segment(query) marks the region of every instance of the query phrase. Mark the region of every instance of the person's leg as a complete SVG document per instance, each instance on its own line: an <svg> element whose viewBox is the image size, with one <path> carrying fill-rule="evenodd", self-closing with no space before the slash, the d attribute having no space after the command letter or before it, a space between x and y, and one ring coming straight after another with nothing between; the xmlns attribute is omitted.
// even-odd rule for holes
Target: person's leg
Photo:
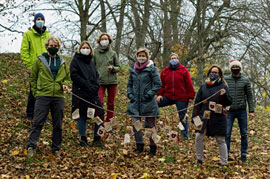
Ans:
<svg viewBox="0 0 270 179"><path fill-rule="evenodd" d="M153 128L155 127L156 117L146 117L145 120L145 128ZM156 153L156 151L157 147L154 141L150 135L149 141L150 139L150 153L148 154L153 155L157 154Z"/></svg>
<svg viewBox="0 0 270 179"><path fill-rule="evenodd" d="M50 104L50 99L47 97L37 97L37 99L35 105L35 113L33 121L34 122L32 127L31 130L27 145L27 148L31 147L31 148L35 149L37 141L38 141L40 134L41 131L43 127L44 123L47 118L49 112Z"/></svg>
<svg viewBox="0 0 270 179"><path fill-rule="evenodd" d="M218 145L219 149L219 152L221 161L221 165L228 165L228 155L227 148L225 140L225 137L223 136L214 136L216 137L216 141Z"/></svg>
<svg viewBox="0 0 270 179"><path fill-rule="evenodd" d="M104 120L104 110L102 109L102 105L99 98L96 98L95 100L95 104L98 106L100 106L100 108L96 107L94 107L95 109L95 116L98 116L103 122ZM95 122L94 133L94 142L100 141L100 137L97 132L102 124L101 125L97 125Z"/></svg>
<svg viewBox="0 0 270 179"><path fill-rule="evenodd" d="M186 108L188 107L188 102L179 101L175 101L176 107L177 105L177 110L181 112L178 112L179 118L180 118L180 122L181 122L185 129L186 130L181 130L181 135L184 136L185 139L188 139L189 138L188 127L188 120L185 120L184 122L184 120L187 110Z"/></svg>
<svg viewBox="0 0 270 179"><path fill-rule="evenodd" d="M80 146L84 146L83 147L88 145L87 141L86 132L86 118L87 120L86 116L80 116L79 120L77 121L78 131L79 129L79 134L81 139L80 142Z"/></svg>
<svg viewBox="0 0 270 179"><path fill-rule="evenodd" d="M28 120L32 120L34 115L35 103L36 100L32 93L31 89L31 85L30 88L30 89L28 97L27 106L26 110L27 118Z"/></svg>
<svg viewBox="0 0 270 179"><path fill-rule="evenodd" d="M104 102L104 96L106 88L106 86L104 85L100 85L98 93L98 95L100 99L102 106Z"/></svg>
<svg viewBox="0 0 270 179"><path fill-rule="evenodd" d="M143 152L144 145L143 141L143 137L141 129L140 131L137 131L135 127L133 126L134 135L137 147L136 152L137 154L141 154L139 153ZM132 121L133 125L136 121L140 121L141 123L141 118L139 117L132 117Z"/></svg>
<svg viewBox="0 0 270 179"><path fill-rule="evenodd" d="M230 145L231 139L232 129L235 118L235 112L228 112L227 117L226 115L227 124L227 128L225 140L226 142L228 154L229 156L230 150Z"/></svg>
<svg viewBox="0 0 270 179"><path fill-rule="evenodd" d="M52 100L50 108L51 109L52 121L53 125L52 138L52 151L53 153L60 150L62 139L62 123L64 108L64 98L56 97L52 97Z"/></svg>
<svg viewBox="0 0 270 179"><path fill-rule="evenodd" d="M202 163L203 161L203 153L204 143L203 145L204 137L205 133L202 134L198 132L196 134L195 141L196 157L198 161L198 163Z"/></svg>
<svg viewBox="0 0 270 179"><path fill-rule="evenodd" d="M108 85L108 92L107 90L108 94L107 106L107 110L111 110L106 112L108 113L107 114L106 121L109 121L110 119L110 118L114 117L114 112L110 112L113 111L114 111L115 98L117 91L117 86L116 84L114 85Z"/></svg>
<svg viewBox="0 0 270 179"><path fill-rule="evenodd" d="M241 138L241 159L244 163L246 160L247 151L248 145L248 137L247 132L248 128L247 111L245 110L244 110L237 112L238 114L237 119L238 117L238 122L240 130Z"/></svg>

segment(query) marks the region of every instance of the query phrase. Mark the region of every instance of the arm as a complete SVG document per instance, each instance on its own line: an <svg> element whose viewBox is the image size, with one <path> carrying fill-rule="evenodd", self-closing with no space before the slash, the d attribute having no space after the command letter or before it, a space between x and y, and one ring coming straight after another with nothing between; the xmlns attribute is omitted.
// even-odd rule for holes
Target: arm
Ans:
<svg viewBox="0 0 270 179"><path fill-rule="evenodd" d="M222 90L221 92L222 98L222 102L224 106L230 106L232 103L232 97L230 95L229 90L227 85L225 85L224 91L225 89L225 94Z"/></svg>
<svg viewBox="0 0 270 179"><path fill-rule="evenodd" d="M186 68L185 79L186 84L185 82L188 98L190 99L194 99L196 92L195 94L194 88L193 86L191 77L188 70Z"/></svg>
<svg viewBox="0 0 270 179"><path fill-rule="evenodd" d="M249 113L254 113L254 107L253 96L250 82L249 81L248 79L247 84L245 88L245 91L248 104L249 108Z"/></svg>
<svg viewBox="0 0 270 179"><path fill-rule="evenodd" d="M133 84L132 73L130 68L129 73L130 73L127 86L127 97L132 100L133 99L134 99Z"/></svg>
<svg viewBox="0 0 270 179"><path fill-rule="evenodd" d="M39 66L40 60L38 59L34 61L30 75L30 81L32 93L34 97L36 97L37 89L37 83L39 71Z"/></svg>
<svg viewBox="0 0 270 179"><path fill-rule="evenodd" d="M163 69L160 76L161 79L161 83L162 85L160 90L158 91L157 96L163 96L164 91L165 87L166 80L165 82L164 78L164 74L163 76L164 71Z"/></svg>
<svg viewBox="0 0 270 179"><path fill-rule="evenodd" d="M153 85L152 89L147 92L144 96L145 98L149 99L154 97L158 92L161 88L161 82L159 74L156 67L155 66L151 72L152 77Z"/></svg>
<svg viewBox="0 0 270 179"><path fill-rule="evenodd" d="M27 32L25 33L24 33L21 45L20 54L22 60L27 69L31 69L30 53L30 44L28 38Z"/></svg>
<svg viewBox="0 0 270 179"><path fill-rule="evenodd" d="M112 71L112 72L116 73L120 71L121 69L119 59L115 51L114 56L114 65Z"/></svg>

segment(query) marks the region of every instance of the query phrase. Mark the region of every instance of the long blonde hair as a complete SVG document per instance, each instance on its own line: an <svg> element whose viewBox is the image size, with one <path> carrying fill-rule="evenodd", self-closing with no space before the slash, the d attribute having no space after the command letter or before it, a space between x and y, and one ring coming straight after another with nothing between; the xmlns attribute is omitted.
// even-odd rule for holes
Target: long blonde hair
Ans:
<svg viewBox="0 0 270 179"><path fill-rule="evenodd" d="M81 43L77 51L77 53L82 53L80 51L83 45L85 44L89 45L89 46L91 50L91 51L90 55L93 56L94 55L94 51L90 43L91 42L84 40L86 41L81 42Z"/></svg>

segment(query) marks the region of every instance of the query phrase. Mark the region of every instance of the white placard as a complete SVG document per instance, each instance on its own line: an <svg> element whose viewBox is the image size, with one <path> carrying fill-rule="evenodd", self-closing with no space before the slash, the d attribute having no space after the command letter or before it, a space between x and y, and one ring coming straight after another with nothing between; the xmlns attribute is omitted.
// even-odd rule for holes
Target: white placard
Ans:
<svg viewBox="0 0 270 179"><path fill-rule="evenodd" d="M72 119L75 120L79 119L80 118L79 109L77 108L72 114Z"/></svg>
<svg viewBox="0 0 270 179"><path fill-rule="evenodd" d="M94 118L95 110L94 108L88 108L87 111L87 117L90 118Z"/></svg>

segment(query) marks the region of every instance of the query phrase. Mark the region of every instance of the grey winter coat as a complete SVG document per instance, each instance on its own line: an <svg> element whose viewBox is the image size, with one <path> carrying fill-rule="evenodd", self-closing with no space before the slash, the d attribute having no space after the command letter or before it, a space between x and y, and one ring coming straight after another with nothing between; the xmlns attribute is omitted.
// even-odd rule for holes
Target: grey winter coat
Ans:
<svg viewBox="0 0 270 179"><path fill-rule="evenodd" d="M129 73L130 71L130 74L127 86L127 95L130 100L129 104L128 105L127 114L130 115L151 116L155 116L159 114L159 111L155 96L160 89L161 87L161 83L160 76L157 70L152 61L150 61L150 63L143 69L141 73L137 73L134 68L130 68Z"/></svg>

